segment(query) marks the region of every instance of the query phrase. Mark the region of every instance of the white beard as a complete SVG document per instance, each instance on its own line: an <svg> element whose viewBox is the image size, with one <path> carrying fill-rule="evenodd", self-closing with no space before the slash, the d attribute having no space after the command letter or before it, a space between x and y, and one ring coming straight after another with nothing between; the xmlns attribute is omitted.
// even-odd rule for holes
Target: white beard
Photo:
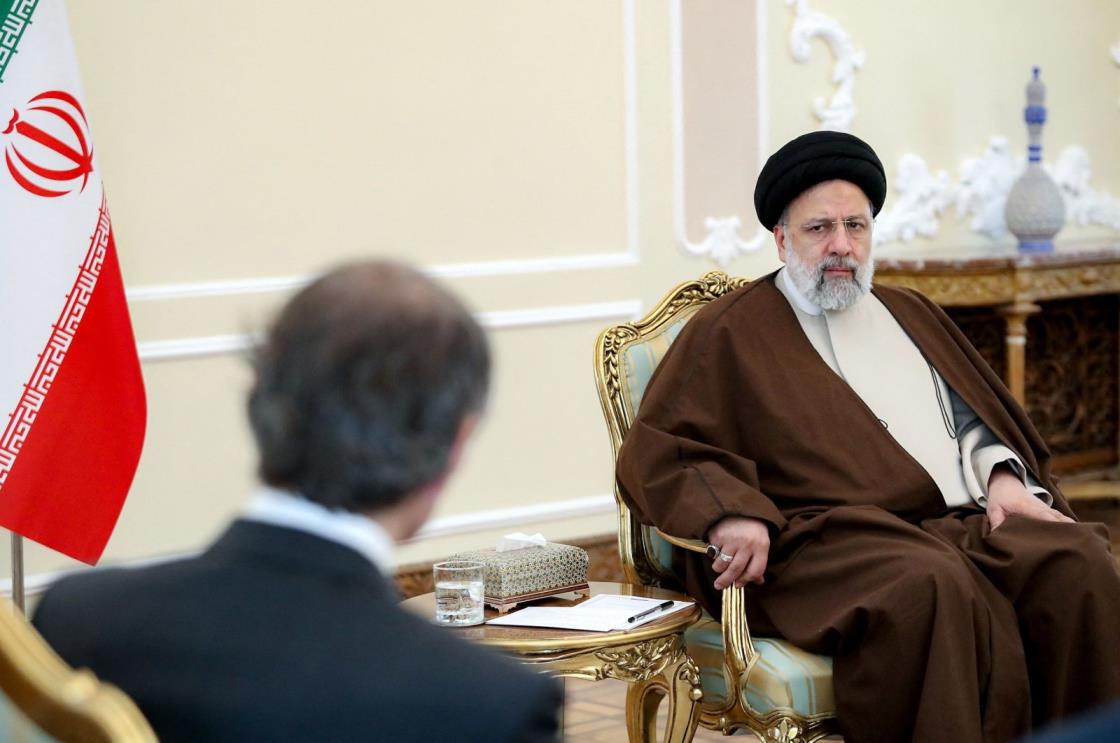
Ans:
<svg viewBox="0 0 1120 743"><path fill-rule="evenodd" d="M791 245L786 251L786 266L790 277L796 287L804 296L823 310L834 311L843 310L851 306L870 291L874 272L874 261L870 255L862 266L852 257L829 256L813 267L802 260ZM824 271L830 268L847 268L853 270L853 277L835 278L831 279L826 277Z"/></svg>

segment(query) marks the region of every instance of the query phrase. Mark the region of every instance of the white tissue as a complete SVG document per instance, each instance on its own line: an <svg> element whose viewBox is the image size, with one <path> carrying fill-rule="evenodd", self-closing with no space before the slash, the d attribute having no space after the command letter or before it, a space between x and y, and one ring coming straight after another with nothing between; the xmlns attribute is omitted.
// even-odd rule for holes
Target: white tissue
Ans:
<svg viewBox="0 0 1120 743"><path fill-rule="evenodd" d="M518 532L505 535L498 540L495 548L497 552L511 551L536 546L545 546L547 542L546 538L539 532L532 535Z"/></svg>

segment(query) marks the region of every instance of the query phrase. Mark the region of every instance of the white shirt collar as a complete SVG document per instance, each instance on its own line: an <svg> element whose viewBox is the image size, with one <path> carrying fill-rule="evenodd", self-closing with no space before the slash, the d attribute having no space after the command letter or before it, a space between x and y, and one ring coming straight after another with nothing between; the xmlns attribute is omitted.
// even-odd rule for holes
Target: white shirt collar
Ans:
<svg viewBox="0 0 1120 743"><path fill-rule="evenodd" d="M782 282L783 293L802 311L812 316L817 316L823 313L821 308L807 298L797 287L792 279L788 276L788 268L783 266L778 275L777 279Z"/></svg>
<svg viewBox="0 0 1120 743"><path fill-rule="evenodd" d="M394 541L381 525L370 517L342 510L333 510L297 495L262 485L254 493L241 516L245 519L300 530L353 549L367 558L386 576L391 576L395 570L394 559Z"/></svg>

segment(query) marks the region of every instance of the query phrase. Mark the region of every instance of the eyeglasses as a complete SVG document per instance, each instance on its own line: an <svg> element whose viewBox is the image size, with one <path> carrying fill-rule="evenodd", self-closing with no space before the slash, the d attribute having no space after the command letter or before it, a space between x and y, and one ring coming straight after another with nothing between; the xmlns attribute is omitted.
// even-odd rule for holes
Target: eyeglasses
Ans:
<svg viewBox="0 0 1120 743"><path fill-rule="evenodd" d="M817 244L825 242L832 238L835 234L839 225L843 225L849 238L857 242L865 242L870 238L871 230L871 222L861 216L837 220L815 220L796 227L799 234L810 243ZM789 227L788 222L782 225Z"/></svg>

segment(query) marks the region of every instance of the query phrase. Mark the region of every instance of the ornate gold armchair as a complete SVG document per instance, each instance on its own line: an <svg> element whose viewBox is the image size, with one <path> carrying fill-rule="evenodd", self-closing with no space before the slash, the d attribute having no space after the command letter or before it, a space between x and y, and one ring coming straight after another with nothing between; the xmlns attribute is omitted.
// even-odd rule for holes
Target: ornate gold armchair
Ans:
<svg viewBox="0 0 1120 743"><path fill-rule="evenodd" d="M7 602L0 600L0 740L33 743L52 741L103 743L155 743L156 736L132 701L114 686L100 682L89 670L73 670L53 651L29 623Z"/></svg>
<svg viewBox="0 0 1120 743"><path fill-rule="evenodd" d="M751 637L746 620L743 589L732 587L724 591L722 616L719 623L707 614L685 634L686 648L700 668L703 692L700 725L728 734L746 728L764 741L810 743L836 731L831 659L803 651L780 639ZM705 304L748 283L715 270L694 281L685 282L672 290L642 320L609 327L598 336L595 349L595 374L599 396L615 457L630 427L652 373L686 322ZM618 496L617 486L615 492L618 514L618 545L627 581L682 590L672 568L672 552L677 549L705 552L703 542L675 537L640 523ZM647 695L664 696L664 689L636 685L629 688L627 704L628 721L648 702Z"/></svg>

